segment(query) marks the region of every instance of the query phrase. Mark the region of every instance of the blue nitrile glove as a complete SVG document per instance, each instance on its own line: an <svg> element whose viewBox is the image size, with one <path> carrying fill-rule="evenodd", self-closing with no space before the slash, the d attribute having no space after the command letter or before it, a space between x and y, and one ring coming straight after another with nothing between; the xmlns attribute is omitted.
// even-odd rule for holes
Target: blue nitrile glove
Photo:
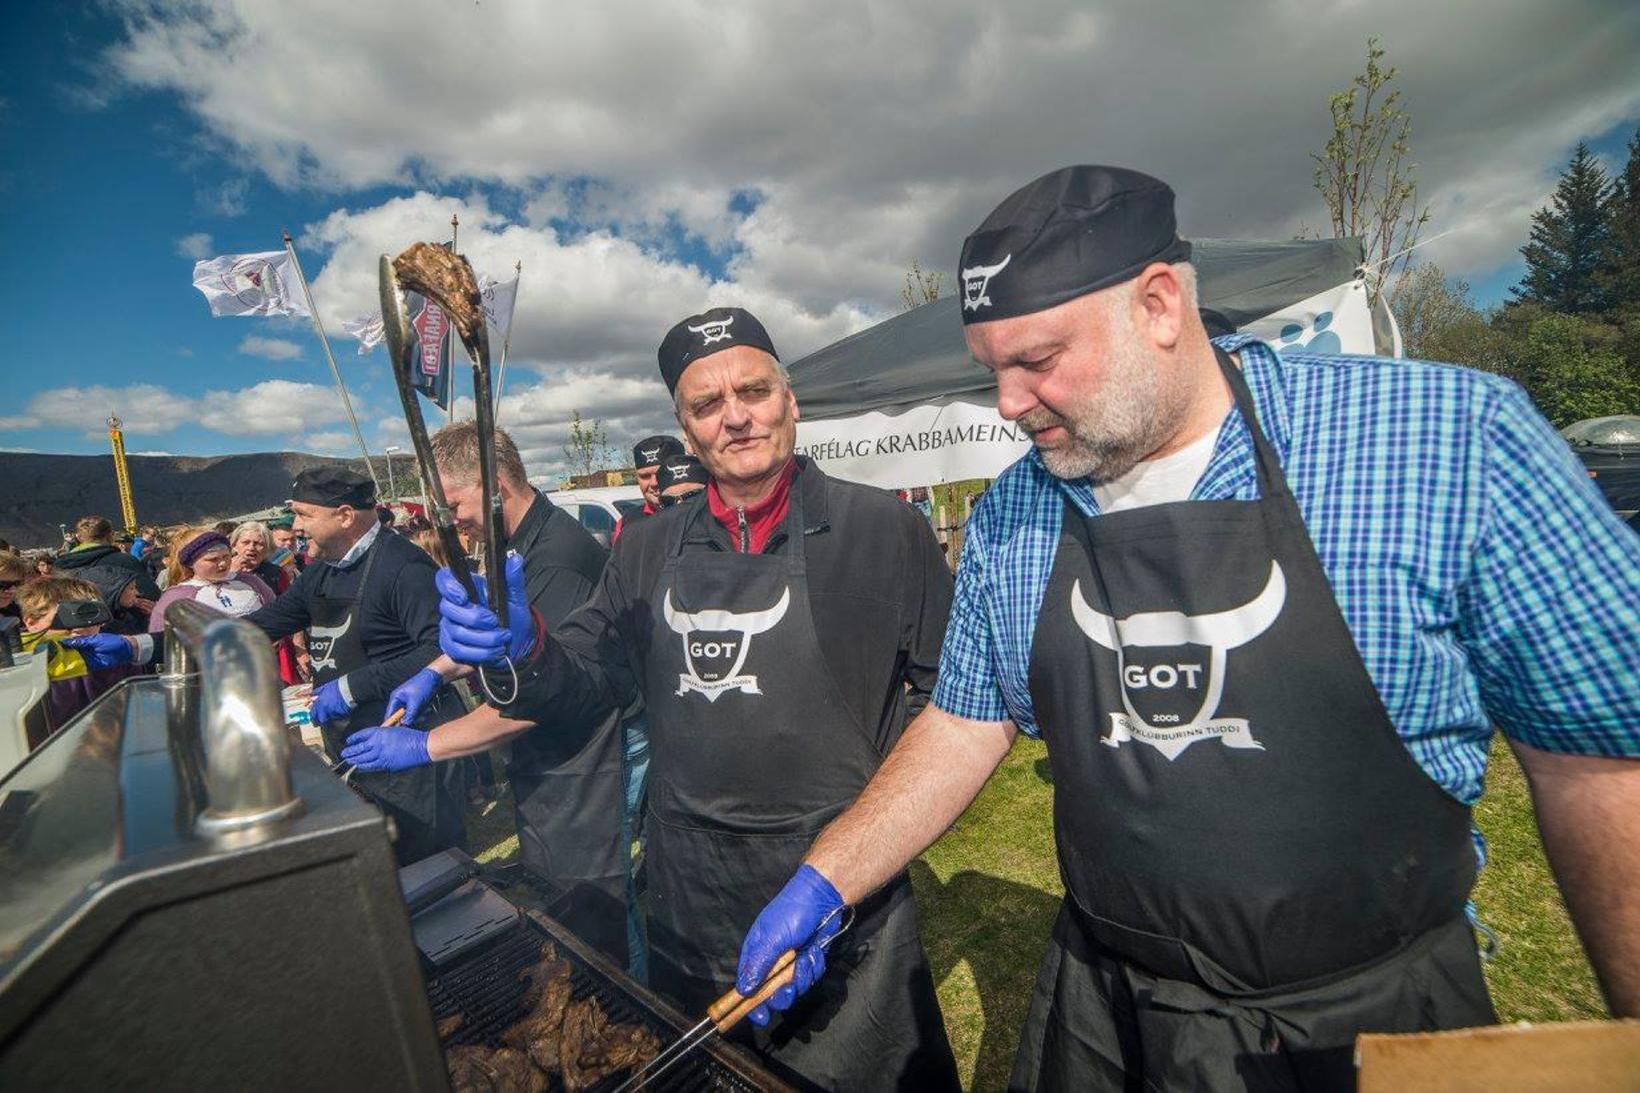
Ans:
<svg viewBox="0 0 1640 1093"><path fill-rule="evenodd" d="M804 864L770 903L760 913L744 939L739 962L736 989L744 996L755 994L781 955L789 949L798 949L792 982L776 991L766 1003L753 1009L747 1017L756 1026L767 1027L771 1011L784 1011L821 978L825 969L824 944L841 929L843 900L829 880L810 865Z"/></svg>
<svg viewBox="0 0 1640 1093"><path fill-rule="evenodd" d="M485 578L473 576L479 603L473 603L459 582L447 568L441 568L434 578L441 596L440 648L458 663L473 665L490 664L500 666L508 656L516 664L526 660L534 649L535 639L534 618L526 595L523 558L515 553L509 553L505 565L509 627L504 632L495 616L484 604L487 593Z"/></svg>
<svg viewBox="0 0 1640 1093"><path fill-rule="evenodd" d="M374 727L358 731L348 737L341 755L342 760L353 764L360 772L400 772L431 763L427 743L428 733L419 730L399 727Z"/></svg>
<svg viewBox="0 0 1640 1093"><path fill-rule="evenodd" d="M324 684L315 691L310 707L310 713L314 723L326 723L343 720L353 711L355 704L346 698L341 691L341 678Z"/></svg>
<svg viewBox="0 0 1640 1093"><path fill-rule="evenodd" d="M431 666L422 669L392 691L389 696L384 715L387 719L398 709L404 709L403 725L413 724L419 716L424 706L443 684L443 678Z"/></svg>
<svg viewBox="0 0 1640 1093"><path fill-rule="evenodd" d="M59 644L80 652L90 672L129 664L134 658L134 650L131 642L121 635L99 633L93 635L65 638Z"/></svg>

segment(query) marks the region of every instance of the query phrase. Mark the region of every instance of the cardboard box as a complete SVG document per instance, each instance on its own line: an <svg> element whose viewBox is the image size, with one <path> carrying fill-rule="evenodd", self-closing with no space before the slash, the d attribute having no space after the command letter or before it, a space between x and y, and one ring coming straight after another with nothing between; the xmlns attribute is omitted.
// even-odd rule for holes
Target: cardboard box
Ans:
<svg viewBox="0 0 1640 1093"><path fill-rule="evenodd" d="M1360 1093L1468 1093L1545 1093L1575 1090L1579 1093L1640 1093L1640 1019L1498 1026L1418 1034L1364 1034L1357 1038L1356 1053Z"/></svg>

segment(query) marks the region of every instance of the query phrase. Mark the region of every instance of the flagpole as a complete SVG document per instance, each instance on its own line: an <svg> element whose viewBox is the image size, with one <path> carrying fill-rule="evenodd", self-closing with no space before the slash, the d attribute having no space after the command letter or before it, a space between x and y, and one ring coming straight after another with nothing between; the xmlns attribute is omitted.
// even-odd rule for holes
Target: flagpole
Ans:
<svg viewBox="0 0 1640 1093"><path fill-rule="evenodd" d="M286 230L283 234L284 246L290 257L326 358L334 378L353 431L362 453L367 470L378 493L380 492L380 484L375 471L355 413L330 347L319 313L314 303L309 286L293 246L292 238Z"/></svg>
<svg viewBox="0 0 1640 1093"><path fill-rule="evenodd" d="M515 278L512 307L509 311L507 329L504 334L503 348L500 357L498 379L495 392L495 421L499 425L505 382L507 358L510 345L510 336L516 311L517 292L521 278L521 259L515 262Z"/></svg>
<svg viewBox="0 0 1640 1093"><path fill-rule="evenodd" d="M447 424L453 422L454 399L453 392L453 378L456 367L456 339L454 323L450 323L448 334L448 356L450 363L446 373L446 400ZM450 248L452 254L459 254L458 244L458 230L459 222L457 214L452 213L451 224L451 241Z"/></svg>

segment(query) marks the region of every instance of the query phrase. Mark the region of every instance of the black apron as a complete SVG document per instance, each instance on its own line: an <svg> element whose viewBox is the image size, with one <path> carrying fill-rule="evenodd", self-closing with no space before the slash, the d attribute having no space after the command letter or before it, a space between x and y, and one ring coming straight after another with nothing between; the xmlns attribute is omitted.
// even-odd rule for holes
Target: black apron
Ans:
<svg viewBox="0 0 1640 1093"><path fill-rule="evenodd" d="M856 797L883 759L833 683L809 606L800 486L793 484L788 522L792 540L782 554L744 554L682 549L687 519L677 520L654 597L653 631L644 683L652 746L645 829L651 983L695 1015L733 985L742 940L760 910L789 880L820 830ZM955 1089L958 1081L916 921L908 878L904 874L857 909L856 923L832 945L824 978L766 1030L741 1031L775 1068L827 1089ZM829 641L850 641L849 634L829 634Z"/></svg>
<svg viewBox="0 0 1640 1093"><path fill-rule="evenodd" d="M1357 651L1239 370L1221 352L1218 359L1255 444L1260 500L1175 502L1088 518L1069 503L1033 640L1028 683L1054 775L1056 844L1067 895L1027 1018L1011 1085L1023 1089L1325 1089L1353 1087L1352 1045L1357 1031L1410 1031L1494 1022L1463 908L1476 871L1467 809L1441 790L1417 764L1394 728Z"/></svg>
<svg viewBox="0 0 1640 1093"><path fill-rule="evenodd" d="M620 711L607 711L596 724L554 722L550 712L536 727L511 742L507 771L515 802L521 861L547 895L546 911L622 967L627 964L627 881L631 856L629 842L623 835L624 801L624 757ZM511 537L507 548L523 557L527 566L550 520L536 520L530 533Z"/></svg>
<svg viewBox="0 0 1640 1093"><path fill-rule="evenodd" d="M521 863L542 885L549 897L546 911L624 968L627 961L626 881L631 853L622 836L624 800L622 735L619 710L610 711L593 730L554 737L555 725L548 719L514 742L507 773L515 799Z"/></svg>
<svg viewBox="0 0 1640 1093"><path fill-rule="evenodd" d="M405 772L352 773L351 778L393 821L396 828L395 854L400 866L465 842L463 803L449 792L445 763L432 763ZM359 602L365 592L380 542L367 547L357 588L352 598L315 594L311 601L308 645L315 689L370 663L371 658L362 641ZM359 703L346 719L318 724L331 762L338 761L349 734L383 723L386 699ZM419 718L423 732L461 713L459 700L448 688L440 689Z"/></svg>

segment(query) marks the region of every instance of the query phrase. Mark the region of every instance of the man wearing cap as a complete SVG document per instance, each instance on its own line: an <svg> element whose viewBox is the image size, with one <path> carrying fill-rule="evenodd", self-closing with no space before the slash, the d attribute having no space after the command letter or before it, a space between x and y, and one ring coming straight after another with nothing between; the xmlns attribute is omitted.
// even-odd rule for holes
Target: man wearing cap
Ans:
<svg viewBox="0 0 1640 1093"><path fill-rule="evenodd" d="M275 639L306 630L315 692L312 711L332 760L339 760L349 732L381 723L390 690L438 656L438 601L432 560L411 541L383 530L375 515L375 488L370 478L342 467L314 467L300 473L293 484L290 501L296 531L311 540L315 559L280 597L246 617ZM398 834L395 851L402 865L465 841L463 802L441 783L442 770L428 767L400 772L358 773L354 780L394 819ZM430 699L421 719L423 729L463 712L454 692L444 688Z"/></svg>
<svg viewBox="0 0 1640 1093"><path fill-rule="evenodd" d="M267 522L275 553L281 550L288 551L291 556L291 563L298 572L306 567L306 562L294 528L294 515L290 513L280 513ZM281 566L286 563L281 559Z"/></svg>
<svg viewBox="0 0 1640 1093"><path fill-rule="evenodd" d="M710 478L699 458L689 454L679 454L668 459L661 465L657 478L657 487L662 508L680 503L707 487Z"/></svg>
<svg viewBox="0 0 1640 1093"><path fill-rule="evenodd" d="M637 481L644 500L641 516L651 516L661 508L658 478L661 466L668 459L685 454L683 444L671 436L662 434L645 438L632 448ZM611 545L618 541L627 522L627 517L623 516L617 523L611 538Z"/></svg>
<svg viewBox="0 0 1640 1093"><path fill-rule="evenodd" d="M963 245L962 313L971 353L996 374L999 413L1030 431L1036 448L996 481L969 524L936 694L857 802L824 832L787 888L761 913L742 950L743 988L793 946L812 964L834 908L861 900L934 840L971 801L1021 729L1046 741L1055 787L1055 835L1066 893L1009 1083L1017 1089L1352 1089L1356 1033L1465 1027L1494 1021L1465 908L1477 867L1469 807L1480 794L1494 724L1502 728L1529 777L1544 842L1614 1013L1640 1015L1640 686L1640 615L1619 606L1640 602L1640 545L1615 519L1551 428L1512 383L1452 366L1277 352L1243 335L1210 343L1197 311L1188 245L1175 236L1172 192L1155 178L1111 167L1057 170L1009 197Z"/></svg>
<svg viewBox="0 0 1640 1093"><path fill-rule="evenodd" d="M627 892L631 840L623 834L623 765L621 709L595 697L577 707L560 706L537 722L504 715L493 704L484 704L431 735L415 729L369 728L354 733L342 756L364 770L412 769L429 761L470 755L511 741L507 775L513 791L522 863L544 884L554 900L545 909L618 963L628 961ZM551 630L588 598L605 566L607 553L578 521L530 486L518 447L503 429L494 433L494 455L508 553L517 554L527 580L523 618L537 617ZM480 435L475 422L465 421L445 426L429 438L435 465L452 513L462 532L483 542L486 517L479 468ZM391 692L385 713L404 707L406 725L421 726L424 704L447 683L471 670L443 655L412 674ZM511 694L504 674L488 673L500 695Z"/></svg>
<svg viewBox="0 0 1640 1093"><path fill-rule="evenodd" d="M446 653L471 664L509 653L522 680L513 715L550 722L554 710L590 693L645 700L652 749L645 826L651 983L694 1014L733 984L740 938L760 907L790 875L813 836L859 792L931 689L952 583L926 520L883 491L830 479L805 459L793 457L798 408L767 331L743 308L718 308L679 322L665 337L658 356L680 426L712 479L704 492L628 527L588 604L540 642L524 621L506 631L441 575ZM904 873L857 907L852 926L830 950L837 970L777 1026L755 1030L755 1045L772 1067L827 1089L954 1089L955 1068L917 928L910 886Z"/></svg>

